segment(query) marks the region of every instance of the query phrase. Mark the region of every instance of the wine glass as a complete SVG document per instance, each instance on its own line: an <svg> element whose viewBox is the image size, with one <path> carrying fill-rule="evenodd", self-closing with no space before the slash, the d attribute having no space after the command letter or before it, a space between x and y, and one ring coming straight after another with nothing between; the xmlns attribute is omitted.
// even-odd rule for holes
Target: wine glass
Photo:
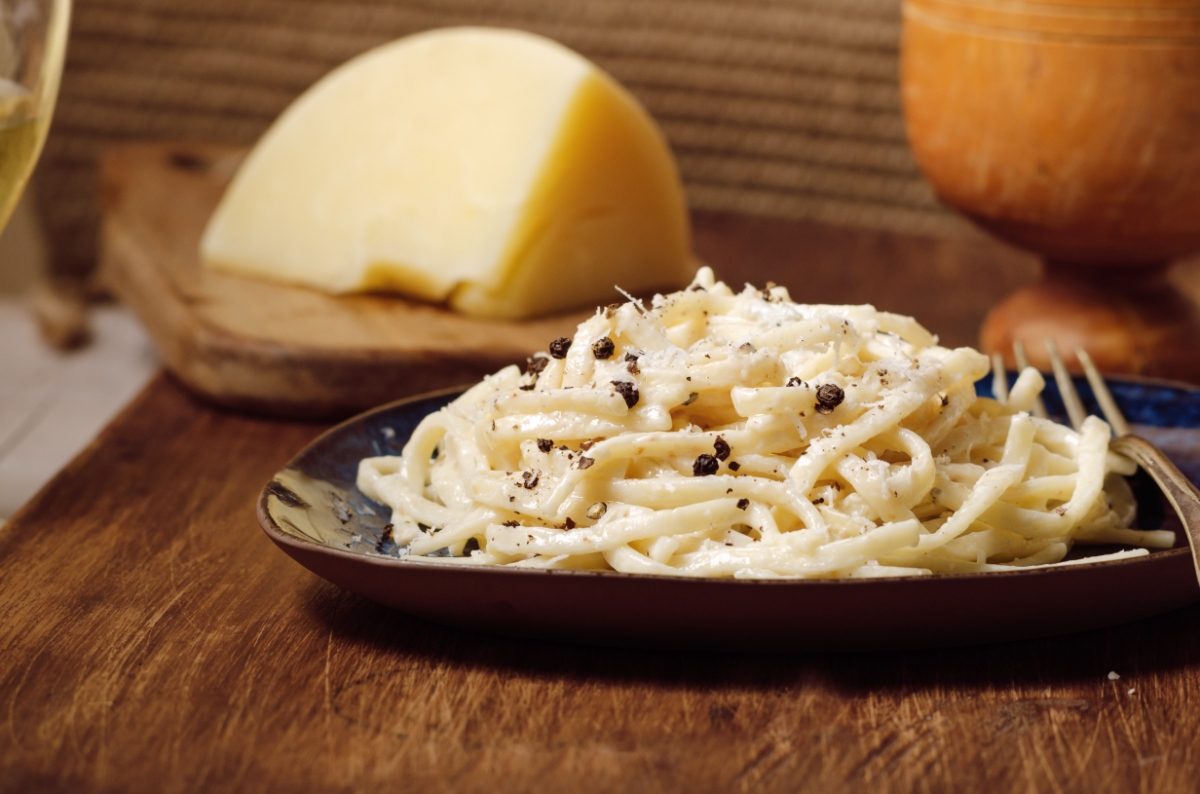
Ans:
<svg viewBox="0 0 1200 794"><path fill-rule="evenodd" d="M70 0L0 0L0 231L4 228L25 186L42 147L50 122L62 72L70 10Z"/></svg>

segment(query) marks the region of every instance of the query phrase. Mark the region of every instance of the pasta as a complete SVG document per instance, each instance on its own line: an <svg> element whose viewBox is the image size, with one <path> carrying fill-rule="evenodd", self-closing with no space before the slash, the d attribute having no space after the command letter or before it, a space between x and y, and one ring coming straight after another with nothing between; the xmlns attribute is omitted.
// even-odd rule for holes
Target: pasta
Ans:
<svg viewBox="0 0 1200 794"><path fill-rule="evenodd" d="M602 309L521 369L513 365L492 375L419 424L401 455L362 460L357 479L362 492L393 509L392 534L404 556L448 563L601 570L686 577L793 578L863 577L1006 570L1061 562L1075 542L1130 546L1105 558L1136 555L1173 542L1173 533L1130 530L1136 507L1122 475L1132 473L1131 463L1108 453L1109 426L1091 416L1079 431L1028 414L1044 382L1032 368L1022 372L1003 403L975 396L974 383L988 372L988 359L972 348L946 349L914 319L861 306L798 305L778 286L735 292L702 267L690 288L643 303L633 300Z"/></svg>

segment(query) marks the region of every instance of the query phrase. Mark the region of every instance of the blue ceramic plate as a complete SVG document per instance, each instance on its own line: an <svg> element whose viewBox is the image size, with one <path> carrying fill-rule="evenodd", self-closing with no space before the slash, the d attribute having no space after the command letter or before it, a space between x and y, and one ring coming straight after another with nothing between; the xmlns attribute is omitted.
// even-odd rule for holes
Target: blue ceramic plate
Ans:
<svg viewBox="0 0 1200 794"><path fill-rule="evenodd" d="M1179 546L1141 558L1018 572L838 581L777 581L699 580L611 573L447 566L396 558L394 546L381 537L390 511L361 494L354 485L358 461L367 456L398 454L420 419L458 396L454 389L385 405L334 427L301 451L263 490L257 509L262 528L281 549L318 575L373 600L430 620L492 632L600 644L766 650L935 646L992 642L1086 630L1147 617L1200 600L1188 550ZM1162 382L1122 380L1112 382L1114 395L1137 431L1165 449L1193 481L1200 481L1200 390ZM1140 525L1171 527L1173 518L1148 480L1139 484ZM1045 399L1051 411L1062 405L1051 383ZM1094 410L1090 389L1081 381L1078 389Z"/></svg>

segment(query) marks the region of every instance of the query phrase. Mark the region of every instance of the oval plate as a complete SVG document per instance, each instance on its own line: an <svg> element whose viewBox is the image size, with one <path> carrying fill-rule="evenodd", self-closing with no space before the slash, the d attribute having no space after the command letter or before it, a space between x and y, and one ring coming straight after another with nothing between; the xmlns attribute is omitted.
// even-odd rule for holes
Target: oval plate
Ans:
<svg viewBox="0 0 1200 794"><path fill-rule="evenodd" d="M1092 629L1147 617L1200 600L1188 549L1179 547L1140 558L1016 572L855 580L705 580L612 573L453 566L396 558L394 546L380 538L391 511L367 498L354 486L358 461L367 456L398 453L421 418L455 398L459 389L417 397L383 406L334 427L306 447L263 490L258 505L259 522L270 538L291 557L321 577L372 600L433 621L490 632L592 644L744 650L847 649L943 646L994 642ZM1200 479L1200 391L1175 384L1125 380L1112 382L1114 394L1138 430L1167 450L1194 482ZM1155 522L1174 518L1156 502L1152 488L1139 496L1143 515ZM1057 396L1048 384L1047 403L1053 411ZM1086 400L1091 391L1079 383Z"/></svg>

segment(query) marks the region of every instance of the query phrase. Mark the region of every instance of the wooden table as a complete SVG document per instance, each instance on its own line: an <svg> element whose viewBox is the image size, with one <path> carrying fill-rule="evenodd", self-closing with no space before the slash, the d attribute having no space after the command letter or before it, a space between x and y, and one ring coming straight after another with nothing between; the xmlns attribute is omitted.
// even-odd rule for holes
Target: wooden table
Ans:
<svg viewBox="0 0 1200 794"><path fill-rule="evenodd" d="M747 656L588 649L481 636L429 625L380 608L318 580L277 551L255 526L253 504L261 484L323 426L236 414L202 404L162 375L0 532L0 791L573 790L959 791L988 790L1191 792L1200 771L1200 607L1101 632L987 648L853 655ZM984 308L1005 290L1031 276L1026 260L986 245L933 242L714 217L701 219L701 252L729 272L778 278L804 299L873 300L896 310L918 313L950 343L969 343Z"/></svg>

